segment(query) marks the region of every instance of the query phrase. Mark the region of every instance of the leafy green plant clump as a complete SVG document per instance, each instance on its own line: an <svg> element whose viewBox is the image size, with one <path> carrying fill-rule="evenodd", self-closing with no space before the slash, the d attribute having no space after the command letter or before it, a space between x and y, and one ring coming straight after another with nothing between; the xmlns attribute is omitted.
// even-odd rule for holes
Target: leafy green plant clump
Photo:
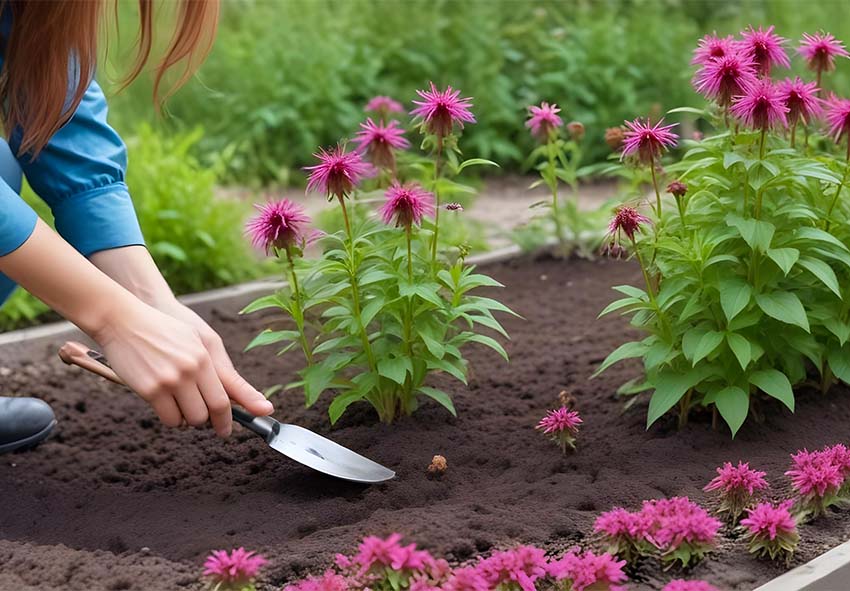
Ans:
<svg viewBox="0 0 850 591"><path fill-rule="evenodd" d="M623 344L607 357L599 372L626 358L642 358L644 375L628 384L623 392L651 391L646 426L677 409L681 427L693 410L708 408L724 419L734 436L748 416L761 417L762 404L772 397L793 412L796 386L816 386L825 393L837 379L850 383L850 223L842 189L847 182L850 160L833 147L821 152L814 145L823 145L822 128L838 143L850 132L850 102L833 96L825 100L816 85L798 79L775 82L769 73L789 64L785 43L771 28L743 31L741 41L709 36L702 41L694 57L699 66L694 85L713 102L697 115L711 121L720 132L702 141L686 141L683 159L662 169L659 164L663 149L677 142L671 127L632 122L623 142L623 161L637 169L650 169L654 189L649 217L623 206L612 223L606 251L618 257L630 251L641 265L645 281L641 288L628 285L615 288L624 296L602 311L629 314L632 324L648 335L641 340ZM819 81L829 62L808 60ZM673 200L661 199L665 179ZM838 42L832 60L847 54Z"/></svg>

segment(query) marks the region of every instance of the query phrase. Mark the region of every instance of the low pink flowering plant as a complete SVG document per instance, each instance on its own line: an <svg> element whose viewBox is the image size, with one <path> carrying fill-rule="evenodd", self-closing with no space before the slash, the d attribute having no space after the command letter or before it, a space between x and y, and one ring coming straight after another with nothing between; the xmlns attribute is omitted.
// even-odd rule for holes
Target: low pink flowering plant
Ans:
<svg viewBox="0 0 850 591"><path fill-rule="evenodd" d="M489 557L480 561L476 568L487 584L490 589L497 589L501 591L536 591L535 582L539 579L544 578L547 573L547 562L543 550L532 546L520 546L511 550L496 552Z"/></svg>
<svg viewBox="0 0 850 591"><path fill-rule="evenodd" d="M662 588L662 591L720 591L718 588L702 580L692 580L676 579L671 581Z"/></svg>
<svg viewBox="0 0 850 591"><path fill-rule="evenodd" d="M625 591L627 578L623 568L626 564L625 560L617 561L615 557L607 553L596 554L591 551L581 552L577 549L572 549L559 560L551 562L548 567L548 573L556 580L556 588L562 591Z"/></svg>
<svg viewBox="0 0 850 591"><path fill-rule="evenodd" d="M327 570L321 577L310 577L301 581L288 585L282 591L349 591L350 587L347 579L331 570Z"/></svg>
<svg viewBox="0 0 850 591"><path fill-rule="evenodd" d="M269 562L264 557L241 547L228 552L224 550L215 550L206 558L204 565L203 576L209 580L214 591L254 591L254 580L261 568Z"/></svg>
<svg viewBox="0 0 850 591"><path fill-rule="evenodd" d="M397 591L402 588L422 591L424 587L435 586L447 579L450 570L447 563L441 559L436 559L428 552L417 548L415 544L402 545L402 535L395 533L385 538L371 536L364 538L354 556L337 555L336 565L349 582L350 587L357 588L367 587L373 591Z"/></svg>
<svg viewBox="0 0 850 591"><path fill-rule="evenodd" d="M675 497L668 499L645 501L641 511L651 522L648 538L658 550L662 561L671 565L679 562L684 568L700 561L717 544L717 534L721 526L720 522L712 517L700 506L692 502L686 497Z"/></svg>
<svg viewBox="0 0 850 591"><path fill-rule="evenodd" d="M727 514L732 523L736 523L745 510L752 505L757 494L767 489L769 485L765 479L766 473L750 468L748 463L739 462L736 466L729 462L725 462L722 466L716 469L717 476L706 485L703 490L707 492L716 492L721 502L718 512L722 514Z"/></svg>
<svg viewBox="0 0 850 591"><path fill-rule="evenodd" d="M702 40L694 55L694 89L708 99L703 108L674 109L664 115L695 114L704 135L683 141L683 156L664 154L678 141L672 128L657 119L633 121L624 141L622 164L612 172L631 181L626 205L650 220L635 225L652 231L628 233L620 222L615 239L602 248L614 258L626 258L625 245L641 266L645 284L616 286L621 296L601 312L625 314L642 336L616 347L598 367L597 374L626 359L641 359L642 367L620 390L631 406L640 396L648 398L647 429L669 415L677 415L678 428L685 428L691 416L709 416L714 429L724 424L734 438L754 411L767 403L784 405L791 413L795 408L795 388L810 381L815 370L824 393L837 381L850 383L850 329L843 303L849 295L842 279L850 265L850 212L841 194L850 177L850 116L850 100L833 96L823 102L819 96L820 81L804 76L779 82L770 76L781 67L791 66L785 40L772 26L754 24L732 41L717 33ZM662 197L659 186L674 179L687 186L687 198ZM666 211L664 203L675 199L679 211ZM647 200L645 186L654 189L654 199ZM825 72L826 60L814 67ZM619 245L616 236L629 240Z"/></svg>
<svg viewBox="0 0 850 591"><path fill-rule="evenodd" d="M792 487L796 495L796 505L800 517L817 517L825 513L828 507L848 501L845 485L847 479L846 456L841 452L841 448L826 448L810 452L804 449L791 455L792 463L791 469L785 473L790 479Z"/></svg>
<svg viewBox="0 0 850 591"><path fill-rule="evenodd" d="M335 393L327 411L334 424L352 403L370 403L385 424L413 412L428 398L455 414L450 393L430 385L431 376L442 372L465 384L469 367L463 351L471 342L486 346L507 359L507 352L490 331L508 337L496 314L514 313L495 299L476 294L477 287L500 287L499 283L465 263L468 247L439 234L441 199L472 191L458 179L464 169L495 163L479 158L463 159L458 145L463 125L475 122L471 101L452 88L441 91L431 84L430 90L422 90L414 113L420 123L422 154L414 153L399 121L368 118L354 138L354 150L344 143L316 152L317 164L307 167L307 190L336 202L341 228L317 239L318 257L302 256L299 247L313 235L302 210L287 202L249 222L248 232L256 243L286 262L288 285L274 295L262 297L245 308L246 313L266 309L279 309L294 321L295 330L265 329L247 347L276 346L279 355L300 350L305 361L294 382L284 386L303 390L307 406L314 405L328 389ZM367 107L385 115L399 109L380 96ZM456 212L460 209L451 204L447 209Z"/></svg>
<svg viewBox="0 0 850 591"><path fill-rule="evenodd" d="M594 524L594 533L601 537L608 553L623 559L632 564L641 556L646 556L652 554L654 547L650 541L649 535L653 524L651 516L640 511L632 512L622 508L615 508L599 515Z"/></svg>
<svg viewBox="0 0 850 591"><path fill-rule="evenodd" d="M537 423L536 428L551 439L558 444L564 454L566 454L568 449L574 450L576 438L579 430L579 425L583 422L578 412L563 406L560 408L548 411L546 415Z"/></svg>
<svg viewBox="0 0 850 591"><path fill-rule="evenodd" d="M751 509L747 510L748 516L740 522L745 530L750 552L760 557L767 557L773 560L782 557L788 564L796 548L799 541L796 522L790 511L794 501L789 500L777 505L769 503L761 503Z"/></svg>

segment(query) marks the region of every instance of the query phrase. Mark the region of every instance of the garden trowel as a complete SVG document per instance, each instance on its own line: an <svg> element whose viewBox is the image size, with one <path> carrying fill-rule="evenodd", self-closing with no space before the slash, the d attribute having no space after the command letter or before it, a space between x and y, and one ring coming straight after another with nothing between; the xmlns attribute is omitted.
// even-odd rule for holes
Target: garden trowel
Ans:
<svg viewBox="0 0 850 591"><path fill-rule="evenodd" d="M268 416L257 417L242 409L234 406L232 410L233 419L263 438L270 447L293 460L320 472L345 480L364 483L377 483L396 477L393 471L303 427L290 424L283 424ZM59 357L67 364L73 364L103 377L117 384L125 385L119 376L112 370L104 356L77 342L68 342L60 348Z"/></svg>

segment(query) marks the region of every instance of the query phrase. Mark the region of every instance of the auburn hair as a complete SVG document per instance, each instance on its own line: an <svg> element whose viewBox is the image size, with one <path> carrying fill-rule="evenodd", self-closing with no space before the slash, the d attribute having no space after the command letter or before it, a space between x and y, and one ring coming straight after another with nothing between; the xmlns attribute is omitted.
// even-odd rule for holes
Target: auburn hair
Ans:
<svg viewBox="0 0 850 591"><path fill-rule="evenodd" d="M20 128L23 134L18 153L37 155L50 139L73 115L94 75L98 57L98 43L105 9L110 0L0 0L0 14L10 10L13 23L9 37L3 40L3 71L0 77L0 98L2 123L7 135ZM158 106L191 76L211 50L218 22L219 0L179 0L168 4L176 6L176 18L173 32L164 53L154 68L153 97ZM138 0L140 23L134 62L122 84L122 88L138 77L151 57L154 40L154 0ZM162 92L163 77L168 70L182 62L182 69L175 83Z"/></svg>

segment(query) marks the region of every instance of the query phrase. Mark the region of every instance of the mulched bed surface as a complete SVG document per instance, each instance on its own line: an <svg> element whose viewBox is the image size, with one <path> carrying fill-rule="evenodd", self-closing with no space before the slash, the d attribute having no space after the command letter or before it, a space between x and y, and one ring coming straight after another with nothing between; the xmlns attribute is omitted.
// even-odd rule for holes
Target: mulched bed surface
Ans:
<svg viewBox="0 0 850 591"><path fill-rule="evenodd" d="M785 492L789 452L847 440L850 411L847 388L837 387L826 396L802 391L795 416L776 405L766 407L764 424L747 424L733 442L726 431L712 431L709 416L695 418L684 432L676 432L673 416L645 431L645 399L624 415L615 388L637 374L637 364L620 364L596 380L587 380L603 357L631 334L622 318L595 319L599 311L614 298L611 285L640 282L638 268L622 262L561 261L521 258L487 269L509 289L493 291L527 320L508 318L510 365L483 347L471 349L472 372L469 389L439 377L435 382L454 393L459 419L431 403L391 426L381 425L367 406L356 407L332 430L321 405L306 411L298 394L278 395L276 416L316 430L398 471L397 480L370 488L326 478L274 454L259 439L243 430L224 443L207 430L162 428L146 405L128 392L55 360L56 344L0 349L0 385L6 393L39 396L52 403L60 422L54 436L34 452L0 456L0 591L197 589L203 556L212 548L247 546L272 558L259 588L272 590L297 577L323 570L336 552L352 552L362 535L397 532L455 563L517 543L536 543L555 553L588 539L595 516L617 504L633 509L645 498L684 495L706 503L702 489L722 461L743 459L768 472L775 496ZM749 558L743 543L727 532L719 549L685 577L705 578L723 590L749 590L784 571L783 567ZM567 457L532 428L565 388L574 394L585 421L576 453ZM849 537L847 513L835 512L802 529L803 542L793 564L800 564ZM234 353L240 350L269 319L237 316L238 303L202 308ZM234 355L235 364L260 388L290 379L294 364L263 350ZM638 566L630 590L655 590L680 572L664 573L651 561ZM434 453L446 456L450 468L442 480L429 479L425 471Z"/></svg>

